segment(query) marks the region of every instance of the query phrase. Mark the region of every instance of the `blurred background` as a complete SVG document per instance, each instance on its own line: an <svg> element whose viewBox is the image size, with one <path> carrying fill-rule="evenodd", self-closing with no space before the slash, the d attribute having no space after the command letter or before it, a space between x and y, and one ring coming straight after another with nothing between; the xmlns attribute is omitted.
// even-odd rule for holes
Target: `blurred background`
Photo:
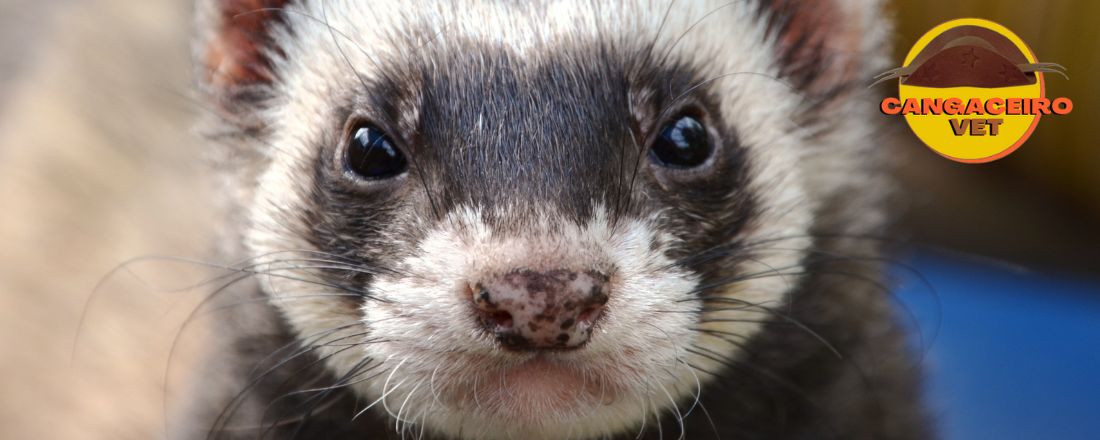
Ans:
<svg viewBox="0 0 1100 440"><path fill-rule="evenodd" d="M1013 154L992 163L974 166L944 160L915 142L903 123L901 128L912 145L899 145L904 158L898 167L910 209L901 217L913 243L906 262L915 270L898 267L897 294L906 313L915 317L914 346L924 346L930 401L945 439L1100 439L1100 334L1100 144L1095 127L1100 118L1100 30L1100 1L1045 1L1047 2L953 0L945 1L894 1L898 24L895 40L895 59L900 61L919 36L939 23L962 17L986 18L1005 25L1026 41L1042 62L1057 62L1069 68L1069 81L1047 75L1047 96L1069 96L1076 106L1073 114L1042 119L1032 138Z"/></svg>
<svg viewBox="0 0 1100 440"><path fill-rule="evenodd" d="M0 0L0 354L0 438L163 438L164 391L172 392L172 377L188 367L188 346L202 342L198 333L171 351L180 327L203 293L178 289L202 277L196 265L159 259L142 260L113 273L123 261L142 256L204 256L212 222L199 149L188 124L202 109L191 97L189 53L190 7L187 1L63 0ZM1002 23L1022 37L1043 61L1066 65L1071 80L1048 76L1047 95L1071 97L1076 105L1072 115L1044 118L1033 137L1015 153L990 164L968 165L947 161L918 144L898 117L892 127L899 158L897 166L905 208L899 215L907 244L898 256L895 283L902 313L913 328L913 341L929 369L930 400L946 439L1100 439L1100 293L1100 145L1095 128L1100 114L1100 1L895 1L897 62L920 35L937 24L958 17L982 17Z"/></svg>

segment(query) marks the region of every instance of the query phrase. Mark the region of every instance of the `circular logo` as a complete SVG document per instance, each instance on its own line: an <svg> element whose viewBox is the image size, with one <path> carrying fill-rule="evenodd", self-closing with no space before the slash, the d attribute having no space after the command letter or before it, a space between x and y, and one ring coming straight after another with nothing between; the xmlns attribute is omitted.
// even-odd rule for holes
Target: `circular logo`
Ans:
<svg viewBox="0 0 1100 440"><path fill-rule="evenodd" d="M883 99L880 109L887 114L902 114L909 126L922 142L941 156L963 163L985 163L1002 158L1020 147L1034 131L1042 114L1067 114L1072 108L1072 102L1067 98L1047 99L1043 72L1052 72L1064 75L1062 66L1052 63L1040 63L1029 47L1015 34L1003 26L987 20L968 18L953 20L942 24L925 33L909 51L902 66L879 75L879 81L897 78L899 82L899 97Z"/></svg>

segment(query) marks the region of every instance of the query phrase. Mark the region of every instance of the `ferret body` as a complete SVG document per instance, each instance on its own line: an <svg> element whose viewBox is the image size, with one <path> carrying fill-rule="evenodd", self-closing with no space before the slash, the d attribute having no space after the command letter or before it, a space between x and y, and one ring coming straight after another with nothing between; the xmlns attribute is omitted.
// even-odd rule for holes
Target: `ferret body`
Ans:
<svg viewBox="0 0 1100 440"><path fill-rule="evenodd" d="M175 438L439 438L444 439L747 438L928 439L915 366L906 351L882 283L879 242L886 220L880 155L872 141L877 126L864 81L883 68L888 26L877 2L838 1L384 2L207 0L200 3L196 50L202 94L216 115L205 121L227 190L224 257L241 262L242 280L216 293L225 317L205 369L197 374L184 411L172 424Z"/></svg>

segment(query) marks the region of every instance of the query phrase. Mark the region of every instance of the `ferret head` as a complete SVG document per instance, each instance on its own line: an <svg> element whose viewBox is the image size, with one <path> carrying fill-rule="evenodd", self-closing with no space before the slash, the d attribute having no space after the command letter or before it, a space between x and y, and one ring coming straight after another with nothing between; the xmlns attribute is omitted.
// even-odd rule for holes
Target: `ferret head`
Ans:
<svg viewBox="0 0 1100 440"><path fill-rule="evenodd" d="M862 79L879 68L882 30L876 5L830 2L625 1L621 2L358 2L207 0L198 47L205 95L218 114L219 139L246 161L233 165L238 204L248 215L241 232L264 289L304 344L315 344L336 385L349 388L400 428L458 438L591 438L643 429L665 413L688 411L699 392L789 299L818 229L866 231L878 224L875 210L844 218L835 206L870 206L853 188L874 164Z"/></svg>

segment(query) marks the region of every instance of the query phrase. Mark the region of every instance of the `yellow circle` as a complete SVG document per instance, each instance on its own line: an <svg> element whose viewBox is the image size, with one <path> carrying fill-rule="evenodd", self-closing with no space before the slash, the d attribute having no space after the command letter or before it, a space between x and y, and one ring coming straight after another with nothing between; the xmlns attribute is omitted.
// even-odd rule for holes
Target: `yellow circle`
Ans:
<svg viewBox="0 0 1100 440"><path fill-rule="evenodd" d="M1030 136L1040 116L1031 114L1009 115L994 115L904 114L907 123L920 140L940 155L959 162L978 163L987 162L1001 158L1018 148ZM999 88L961 87L934 88L899 84L899 97L903 103L907 100L942 99L956 98L965 103L976 97L983 103L992 98L1008 99L1013 98L1045 98L1043 75L1036 72L1037 81L1033 84ZM1037 62L1035 56L1028 46L1015 34L1001 25L984 19L964 18L946 22L925 33L909 51L903 64L908 67L932 40L947 31L960 26L975 26L985 28L1004 36L1014 44L1031 64ZM996 135L990 134L995 125Z"/></svg>

